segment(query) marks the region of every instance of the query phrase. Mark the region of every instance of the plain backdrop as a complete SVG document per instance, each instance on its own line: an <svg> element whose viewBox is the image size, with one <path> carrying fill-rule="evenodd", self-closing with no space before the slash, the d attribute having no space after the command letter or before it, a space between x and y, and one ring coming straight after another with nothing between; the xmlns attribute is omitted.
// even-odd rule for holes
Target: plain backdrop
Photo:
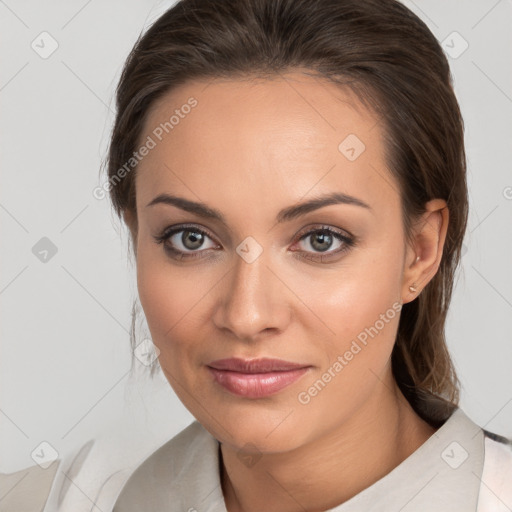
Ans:
<svg viewBox="0 0 512 512"><path fill-rule="evenodd" d="M131 306L136 294L134 269L128 258L128 234L113 215L107 199L97 200L91 192L103 179L98 175L114 116L114 89L124 61L140 32L174 3L136 0L0 1L1 64L0 71L2 181L0 191L1 248L0 472L11 472L34 464L31 454L46 442L61 454L95 436L111 436L126 446L135 461L194 420L161 376L151 380L142 365L130 374L131 354L129 335ZM463 386L461 406L474 421L492 431L512 437L512 171L512 30L512 4L510 0L418 0L404 2L425 21L446 49L465 121L471 211L463 261L448 321L448 342Z"/></svg>

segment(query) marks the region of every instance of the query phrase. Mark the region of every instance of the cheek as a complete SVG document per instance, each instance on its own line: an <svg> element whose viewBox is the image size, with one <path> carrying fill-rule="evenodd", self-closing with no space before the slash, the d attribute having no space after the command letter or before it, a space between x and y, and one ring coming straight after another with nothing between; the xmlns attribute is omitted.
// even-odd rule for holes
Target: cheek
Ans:
<svg viewBox="0 0 512 512"><path fill-rule="evenodd" d="M198 357L201 346L199 341L205 337L204 331L209 315L205 309L206 299L219 277L209 272L206 266L202 270L196 269L185 270L169 261L160 246L156 249L147 245L139 248L137 263L137 284L140 300L153 341L160 351L159 359L162 367L174 373L191 373L197 364Z"/></svg>
<svg viewBox="0 0 512 512"><path fill-rule="evenodd" d="M197 287L183 281L178 278L181 274L172 271L172 267L159 252L162 248L158 249L140 246L138 251L137 264L137 286L141 304L155 344L163 352L168 349L164 345L166 339L172 339L173 333L187 317L195 298Z"/></svg>
<svg viewBox="0 0 512 512"><path fill-rule="evenodd" d="M143 308L153 343L159 350L159 363L164 375L175 392L182 402L190 409L194 405L189 403L188 393L183 394L183 386L190 391L194 386L195 367L194 348L193 344L197 336L193 315L194 311L192 306L199 299L191 296L197 287L189 286L175 279L169 265L150 261L141 257L137 263L137 279L140 301Z"/></svg>
<svg viewBox="0 0 512 512"><path fill-rule="evenodd" d="M317 313L324 326L317 323L319 328L315 346L324 353L320 359L323 363L318 373L331 372L324 379L334 382L328 386L332 392L324 393L318 403L325 401L328 395L342 393L348 389L370 389L378 380L376 375L382 375L388 364L395 340L401 311L401 287L402 265L399 237L395 240L386 237L356 253L335 271L321 276L318 272L300 280L302 288L297 292L307 298L307 303L311 310ZM353 394L351 398L357 402L357 394Z"/></svg>
<svg viewBox="0 0 512 512"><path fill-rule="evenodd" d="M174 296L176 289L171 287L171 283L165 272L161 269L159 265L155 265L146 255L144 251L139 251L137 265L137 284L140 301L150 328L153 334L161 332L167 328L168 330L172 325L173 315L176 310L174 306L177 301ZM154 339L155 344L158 341Z"/></svg>
<svg viewBox="0 0 512 512"><path fill-rule="evenodd" d="M357 282L338 287L328 300L322 300L323 308L322 319L332 332L323 340L329 340L324 346L328 367L341 358L345 376L355 381L368 373L370 369L379 375L387 363L394 345L400 315L401 305L395 294L391 293L389 287L385 286L380 288L374 283L370 290L360 286Z"/></svg>
<svg viewBox="0 0 512 512"><path fill-rule="evenodd" d="M348 284L332 283L334 292L326 299L318 297L318 305L323 304L322 320L335 332L328 337L318 336L315 345L324 353L318 358L323 364L309 380L305 380L296 398L311 422L319 421L318 429L325 428L333 422L346 421L385 384L400 317L401 305L391 282L382 282L379 286L374 282L367 285L369 278L368 272L362 281L356 274ZM330 419L326 419L325 411L332 411L328 414Z"/></svg>
<svg viewBox="0 0 512 512"><path fill-rule="evenodd" d="M334 345L342 344L356 336L366 328L376 323L382 315L386 315L386 326L396 320L396 308L401 299L402 261L398 244L383 240L370 247L360 248L335 269L328 271L313 271L297 273L288 278L297 285L294 290L299 297L304 297L306 303L328 329L322 329L322 334L328 334L327 338Z"/></svg>

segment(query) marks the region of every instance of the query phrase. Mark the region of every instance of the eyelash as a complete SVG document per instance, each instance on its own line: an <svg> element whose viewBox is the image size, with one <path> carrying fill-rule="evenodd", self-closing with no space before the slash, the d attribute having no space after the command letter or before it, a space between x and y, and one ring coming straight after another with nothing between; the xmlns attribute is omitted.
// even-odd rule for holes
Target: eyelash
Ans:
<svg viewBox="0 0 512 512"><path fill-rule="evenodd" d="M165 243L175 234L186 230L204 235L214 240L214 237L207 231L194 225L179 225L165 228L160 234L153 237L156 243L164 245L164 250L170 254L173 259L180 260L192 260L201 257L201 253L206 249L196 251L184 252L176 249ZM343 242L343 246L339 249L335 251L326 253L310 253L306 251L307 254L313 254L317 256L300 256L305 259L317 262L323 262L326 258L331 259L331 256L339 255L348 251L356 245L356 239L353 235L348 236L328 226L321 225L321 227L316 227L307 231L299 233L297 243L305 239L314 234L320 233L332 235L337 240ZM296 253L302 251L292 251Z"/></svg>

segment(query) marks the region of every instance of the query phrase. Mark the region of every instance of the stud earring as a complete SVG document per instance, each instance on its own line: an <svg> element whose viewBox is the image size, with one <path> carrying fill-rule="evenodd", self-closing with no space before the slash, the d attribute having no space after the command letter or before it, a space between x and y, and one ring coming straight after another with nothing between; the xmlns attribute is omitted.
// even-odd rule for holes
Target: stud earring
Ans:
<svg viewBox="0 0 512 512"><path fill-rule="evenodd" d="M415 284L414 282L412 286L409 286L409 290L414 293L415 291L416 293L417 289L415 286L416 286L416 282Z"/></svg>

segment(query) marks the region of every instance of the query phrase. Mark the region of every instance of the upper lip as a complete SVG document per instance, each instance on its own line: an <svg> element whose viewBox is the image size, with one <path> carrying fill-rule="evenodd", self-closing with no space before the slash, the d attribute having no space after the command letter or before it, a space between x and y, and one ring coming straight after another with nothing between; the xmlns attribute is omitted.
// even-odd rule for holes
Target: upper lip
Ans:
<svg viewBox="0 0 512 512"><path fill-rule="evenodd" d="M208 366L219 370L226 370L244 373L264 373L282 371L287 371L295 369L304 368L308 366L303 364L290 362L283 360L268 358L263 358L247 360L238 358L228 358L214 361L208 364Z"/></svg>

